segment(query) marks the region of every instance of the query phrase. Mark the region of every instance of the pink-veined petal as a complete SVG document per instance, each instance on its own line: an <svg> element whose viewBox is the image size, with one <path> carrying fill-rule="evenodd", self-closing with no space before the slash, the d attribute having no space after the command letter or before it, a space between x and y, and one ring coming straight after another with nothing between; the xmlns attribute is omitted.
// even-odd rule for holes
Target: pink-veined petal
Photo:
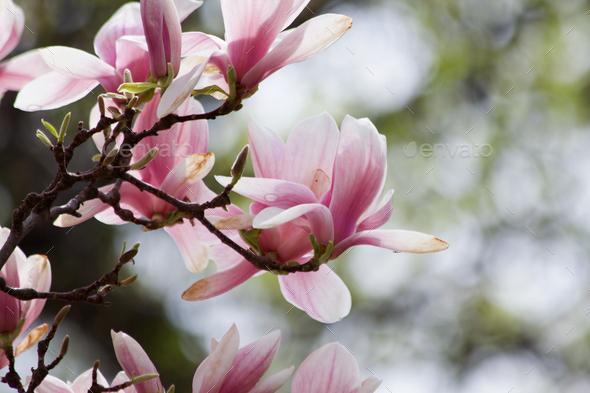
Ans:
<svg viewBox="0 0 590 393"><path fill-rule="evenodd" d="M29 288L33 288L40 292L46 292L50 289L52 277L51 274L51 267L47 256L43 255L31 255L26 261L19 272L21 279L21 287ZM22 330L26 332L40 314L46 302L46 299L37 299L29 301L24 301L22 305L23 317L27 319Z"/></svg>
<svg viewBox="0 0 590 393"><path fill-rule="evenodd" d="M56 71L52 71L37 78L24 86L20 91L15 101L14 106L19 109L25 111L32 111L47 110L59 108L79 100L89 94L99 83L97 80L77 79L73 77L62 74Z"/></svg>
<svg viewBox="0 0 590 393"><path fill-rule="evenodd" d="M269 206L285 209L302 204L317 203L317 200L311 190L305 186L300 184L276 179L256 178L242 177L233 188L233 191L254 200ZM222 185L225 186L231 182L231 177L215 176L216 180Z"/></svg>
<svg viewBox="0 0 590 393"><path fill-rule="evenodd" d="M175 5L178 13L179 18L181 22L193 12L203 4L203 1L193 0L174 0Z"/></svg>
<svg viewBox="0 0 590 393"><path fill-rule="evenodd" d="M246 281L255 274L259 272L250 262L243 260L237 265L230 269L218 272L198 281L183 293L182 298L188 301L196 301L205 300L225 293Z"/></svg>
<svg viewBox="0 0 590 393"><path fill-rule="evenodd" d="M225 334L212 352L201 364L198 368L194 376L192 385L193 389L193 393L219 393L227 374L231 369L233 361L238 351L239 343L239 332L234 324L226 334Z"/></svg>
<svg viewBox="0 0 590 393"><path fill-rule="evenodd" d="M383 381L374 376L371 376L363 381L361 385L361 388L360 393L374 393L381 384Z"/></svg>
<svg viewBox="0 0 590 393"><path fill-rule="evenodd" d="M144 35L143 26L141 21L140 6L138 2L131 2L123 5L113 15L101 28L96 35L94 41L94 46L95 52L103 61L116 68L117 56L117 41L122 37L128 35Z"/></svg>
<svg viewBox="0 0 590 393"><path fill-rule="evenodd" d="M285 144L279 136L271 130L263 126L250 117L248 123L248 136L254 171L256 177L282 179L282 164L285 154L286 149Z"/></svg>
<svg viewBox="0 0 590 393"><path fill-rule="evenodd" d="M280 287L285 299L295 306L304 311L312 318L321 322L328 323L333 323L340 320L350 313L351 305L351 296L350 292L340 277L325 265L320 265L320 270L316 272L300 272L283 276L279 276Z"/></svg>
<svg viewBox="0 0 590 393"><path fill-rule="evenodd" d="M165 179L159 187L170 195L181 199L187 194L190 187L204 178L210 171L214 165L215 159L213 153L206 153L202 154L193 154L183 159L173 168L166 168L169 172ZM164 213L167 203L161 199L157 199L154 203L154 212Z"/></svg>
<svg viewBox="0 0 590 393"><path fill-rule="evenodd" d="M319 169L325 173L328 178L332 179L332 173L340 136L337 125L330 115L325 112L321 114L304 120L295 126L291 132L287 141L284 158L282 179L299 183L312 188L312 184L317 170Z"/></svg>
<svg viewBox="0 0 590 393"><path fill-rule="evenodd" d="M4 62L0 63L0 96L4 90L17 91L36 78L47 73L52 72L52 70L42 59L38 50L31 50L10 59Z"/></svg>
<svg viewBox="0 0 590 393"><path fill-rule="evenodd" d="M263 80L279 69L287 65L305 60L321 52L330 46L344 35L348 29L352 26L352 19L346 16L337 14L325 14L311 19L295 29L288 35L271 51L246 73L242 78L241 83L249 88L256 86Z"/></svg>
<svg viewBox="0 0 590 393"><path fill-rule="evenodd" d="M234 250L228 246L224 244L218 244L211 247L209 251L209 255L210 259L214 261L217 267L217 272L230 269L236 266L243 261L243 257ZM245 244L243 242L239 242L240 238L235 238L234 241L246 248Z"/></svg>
<svg viewBox="0 0 590 393"><path fill-rule="evenodd" d="M389 190L383 198L382 202L377 206L376 211L361 221L357 229L357 232L378 228L387 222L391 216L391 214L393 207L391 202L393 194L393 190Z"/></svg>
<svg viewBox="0 0 590 393"><path fill-rule="evenodd" d="M20 37L24 28L24 22L25 18L23 10L18 6L14 4L12 0L5 0L0 3L0 59L6 57L17 45L20 39Z"/></svg>
<svg viewBox="0 0 590 393"><path fill-rule="evenodd" d="M291 225L292 227L290 231L291 236L287 238L282 235L282 241L277 251L278 255L280 261L286 262L295 261L313 250L310 240L309 232L293 225ZM282 232L285 232L281 226ZM296 234L295 231L299 231Z"/></svg>
<svg viewBox="0 0 590 393"><path fill-rule="evenodd" d="M284 385L293 373L294 366L289 367L291 368L284 369L266 378L258 383L249 393L274 393Z"/></svg>
<svg viewBox="0 0 590 393"><path fill-rule="evenodd" d="M428 234L405 230L373 230L369 231L361 232L355 234L335 245L332 254L332 259L334 259L353 246L362 245L371 245L396 251L412 253L427 253L443 251L449 247L448 243Z"/></svg>
<svg viewBox="0 0 590 393"><path fill-rule="evenodd" d="M74 381L68 384L71 390L75 393L87 393L90 389L93 383L92 373L93 375L93 369L89 369L84 372L77 377ZM100 371L101 370L97 370L97 383L105 387L109 387L108 381L106 379Z"/></svg>
<svg viewBox="0 0 590 393"><path fill-rule="evenodd" d="M293 380L291 393L357 393L361 387L359 367L354 357L348 349L338 343L330 343L315 351L305 359L296 372Z"/></svg>
<svg viewBox="0 0 590 393"><path fill-rule="evenodd" d="M268 51L271 45L284 26L287 21L293 19L292 11L299 10L303 0L273 0L262 2L254 0L243 0L238 2L230 0L222 0L221 4L225 30L225 37L228 44L228 52L236 71L238 82Z"/></svg>
<svg viewBox="0 0 590 393"><path fill-rule="evenodd" d="M191 96L191 92L196 86L208 63L208 58L203 63L195 67L188 73L175 79L163 95L157 110L157 116L161 118L173 112L182 105L183 102Z"/></svg>
<svg viewBox="0 0 590 393"><path fill-rule="evenodd" d="M280 331L277 330L254 342L238 350L238 351L233 361L231 370L226 375L221 388L220 393L249 393L262 377L269 368L278 349L281 337Z"/></svg>
<svg viewBox="0 0 590 393"><path fill-rule="evenodd" d="M120 371L115 377L112 382L111 386L116 386L124 383L129 381L131 379L129 379L124 371ZM123 393L138 393L133 385L123 389Z"/></svg>
<svg viewBox="0 0 590 393"><path fill-rule="evenodd" d="M139 47L133 42L126 40L118 40L116 43L117 58L116 59L116 69L122 72L126 69L130 71L134 82L142 82L147 80L149 75L149 53Z"/></svg>
<svg viewBox="0 0 590 393"><path fill-rule="evenodd" d="M59 379L48 374L43 380L40 385L35 388L35 393L77 393L72 390L66 383Z"/></svg>
<svg viewBox="0 0 590 393"><path fill-rule="evenodd" d="M198 32L188 32L182 34L182 57L195 56L208 57L214 52L220 49L220 46L208 35L204 33Z"/></svg>
<svg viewBox="0 0 590 393"><path fill-rule="evenodd" d="M197 273L201 272L207 267L209 260L208 252L209 246L201 241L197 233L201 227L203 232L208 230L198 222L196 222L194 227L187 221L182 224L177 224L170 227L165 227L166 232L172 237L179 248L186 266L191 272Z"/></svg>
<svg viewBox="0 0 590 393"><path fill-rule="evenodd" d="M42 57L48 66L62 74L73 78L80 79L98 80L107 91L113 92L117 91L118 86L123 80L122 75L112 66L103 61L97 57L78 49L60 46L53 46L39 50Z"/></svg>
<svg viewBox="0 0 590 393"><path fill-rule="evenodd" d="M340 140L334 170L329 208L334 219L335 237L335 244L355 233L356 227L359 219L372 204L379 194L386 174L387 160L385 137L379 133L372 123L367 119L357 119L347 116L342 123Z"/></svg>
<svg viewBox="0 0 590 393"><path fill-rule="evenodd" d="M286 210L271 207L264 210L257 215L253 222L253 227L262 229L277 227L304 215L309 222L311 231L317 239L318 243L326 245L333 240L334 232L334 228L331 214L328 208L320 204L317 203L313 204L306 204L295 206Z"/></svg>
<svg viewBox="0 0 590 393"><path fill-rule="evenodd" d="M24 302L4 293L0 293L0 333L7 332L13 332L24 315L22 308ZM18 247L10 256L0 271L0 276L4 278L7 285L13 287L21 287L19 273L19 262L26 261L21 251ZM1 237L0 244L3 245L8 237L9 230L3 227L0 234Z"/></svg>
<svg viewBox="0 0 590 393"><path fill-rule="evenodd" d="M146 374L158 374L157 370L146 353L138 342L128 335L122 332L117 332L110 330L117 359L119 363L126 373L129 378ZM138 393L142 393L165 392L159 377L134 385Z"/></svg>
<svg viewBox="0 0 590 393"><path fill-rule="evenodd" d="M96 198L85 202L81 205L77 212L82 215L80 217L76 217L72 215L66 214L61 215L55 220L53 224L58 227L68 227L76 225L94 217L97 214L101 212L111 208L110 205L103 203L100 199Z"/></svg>

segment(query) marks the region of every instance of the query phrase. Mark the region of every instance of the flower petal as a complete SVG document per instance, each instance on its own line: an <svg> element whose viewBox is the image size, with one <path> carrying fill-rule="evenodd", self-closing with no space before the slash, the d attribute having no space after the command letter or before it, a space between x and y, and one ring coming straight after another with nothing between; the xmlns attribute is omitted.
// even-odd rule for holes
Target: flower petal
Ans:
<svg viewBox="0 0 590 393"><path fill-rule="evenodd" d="M418 232L403 230L370 230L372 231L359 232L337 244L332 253L332 259L334 259L353 246L362 245L372 245L400 252L419 253L426 253L437 252L445 250L449 247L448 243L430 235Z"/></svg>
<svg viewBox="0 0 590 393"><path fill-rule="evenodd" d="M279 276L280 287L285 299L295 306L304 311L312 318L321 322L328 323L333 323L338 321L350 313L351 305L351 296L348 289L340 277L325 265L321 265L319 271L315 272L300 272L283 276Z"/></svg>
<svg viewBox="0 0 590 393"><path fill-rule="evenodd" d="M375 392L382 382L382 380L380 380L374 376L371 376L363 381L361 385L361 388L360 393L371 393Z"/></svg>
<svg viewBox="0 0 590 393"><path fill-rule="evenodd" d="M38 50L32 50L14 57L0 64L0 97L3 91L18 91L28 83L38 77L47 73L52 72L51 68L44 63Z"/></svg>
<svg viewBox="0 0 590 393"><path fill-rule="evenodd" d="M146 353L138 342L128 335L122 332L117 332L110 330L117 359L119 363L131 380L133 375L138 376L146 374L158 374L157 370ZM159 377L156 378L134 385L138 393L165 392Z"/></svg>
<svg viewBox="0 0 590 393"><path fill-rule="evenodd" d="M101 28L96 35L94 41L94 49L99 58L115 68L117 59L117 41L122 37L128 35L143 35L144 33L140 12L140 5L137 1L124 4L113 15Z"/></svg>
<svg viewBox="0 0 590 393"><path fill-rule="evenodd" d="M174 0L175 5L177 10L180 21L182 21L203 4L203 1L193 0Z"/></svg>
<svg viewBox="0 0 590 393"><path fill-rule="evenodd" d="M239 343L239 334L235 324L230 329L222 338L210 355L201 363L196 372L193 379L193 393L219 393L227 374L231 369L233 361L238 351Z"/></svg>
<svg viewBox="0 0 590 393"><path fill-rule="evenodd" d="M52 71L37 78L24 86L20 91L13 106L24 111L35 111L56 109L74 102L88 95L99 83L97 80L77 79L71 76L68 76L56 71Z"/></svg>
<svg viewBox="0 0 590 393"><path fill-rule="evenodd" d="M281 335L279 329L250 344L240 349L237 353L233 361L231 370L227 374L221 388L220 393L249 393L254 386L258 383L270 366L279 347Z"/></svg>
<svg viewBox="0 0 590 393"><path fill-rule="evenodd" d="M309 222L311 231L317 238L318 243L326 245L334 239L334 228L331 214L328 208L320 204L316 203L314 204L304 204L293 207L286 210L271 207L264 210L257 215L253 222L253 227L263 229L277 227L304 215Z"/></svg>
<svg viewBox="0 0 590 393"><path fill-rule="evenodd" d="M214 261L217 267L217 272L230 269L236 266L243 261L243 257L234 250L228 246L224 244L218 244L211 247L209 251L209 258ZM233 240L245 248L247 246L238 238L231 240Z"/></svg>
<svg viewBox="0 0 590 393"><path fill-rule="evenodd" d="M161 100L157 110L157 116L160 118L164 117L173 112L182 105L183 102L190 97L192 91L198 83L199 79L205 70L208 63L208 58L204 62L196 66L188 73L175 79L172 83L166 90Z"/></svg>
<svg viewBox="0 0 590 393"><path fill-rule="evenodd" d="M196 273L202 272L207 267L209 260L208 252L209 246L203 243L192 229L202 227L204 231L209 231L201 224L196 222L194 227L190 223L186 222L182 224L177 224L170 227L165 227L166 232L171 236L179 248L185 263L189 271Z"/></svg>
<svg viewBox="0 0 590 393"><path fill-rule="evenodd" d="M45 323L33 329L29 329L30 333L15 347L14 352L14 356L17 356L24 352L28 350L38 342L49 330L49 324Z"/></svg>
<svg viewBox="0 0 590 393"><path fill-rule="evenodd" d="M267 53L271 45L288 20L293 20L292 10L300 10L302 0L273 0L262 2L254 0L244 0L238 1L222 0L221 4L225 30L225 37L228 44L228 52L236 71L238 80Z"/></svg>
<svg viewBox="0 0 590 393"><path fill-rule="evenodd" d="M269 206L285 209L302 204L317 203L317 200L311 190L305 186L297 183L274 179L256 178L242 177L233 188L233 191L254 200ZM231 177L215 176L216 180L222 185L225 186L231 182Z"/></svg>
<svg viewBox="0 0 590 393"><path fill-rule="evenodd" d="M232 289L246 281L255 274L259 272L250 262L243 260L237 265L230 269L218 272L198 281L182 294L182 299L189 301L199 301L208 299L222 294Z"/></svg>
<svg viewBox="0 0 590 393"><path fill-rule="evenodd" d="M279 136L271 130L263 126L250 117L248 123L248 133L249 143L254 171L256 177L282 179L282 164L286 149L285 144Z"/></svg>
<svg viewBox="0 0 590 393"><path fill-rule="evenodd" d="M220 46L208 35L204 33L198 32L188 32L182 34L182 57L195 56L208 57L216 51L220 50Z"/></svg>
<svg viewBox="0 0 590 393"><path fill-rule="evenodd" d="M165 167L169 172L165 179L160 186L160 189L177 198L182 199L189 191L190 187L204 178L209 173L213 166L215 161L215 157L213 153L205 153L203 154L193 154L183 159L173 168ZM154 211L164 213L167 202L157 199L154 203Z"/></svg>
<svg viewBox="0 0 590 393"><path fill-rule="evenodd" d="M81 374L69 385L70 389L75 393L87 393L90 389L93 383L92 373L93 375L93 368L87 370ZM99 369L97 372L97 383L105 387L109 387L108 382Z"/></svg>
<svg viewBox="0 0 590 393"><path fill-rule="evenodd" d="M284 385L293 373L294 366L289 367L291 368L284 369L266 378L258 383L249 393L274 393Z"/></svg>
<svg viewBox="0 0 590 393"><path fill-rule="evenodd" d="M325 14L311 19L295 29L289 34L271 51L247 72L242 78L241 83L249 88L256 86L263 80L279 69L287 65L305 60L321 52L330 46L344 35L344 34L352 25L352 19L346 16L337 14Z"/></svg>
<svg viewBox="0 0 590 393"><path fill-rule="evenodd" d="M53 223L56 227L68 227L76 225L81 223L93 217L97 214L101 212L111 208L108 204L102 202L100 199L96 198L83 203L78 210L78 213L81 214L81 217L76 217L72 215L67 214L63 214L59 216Z"/></svg>
<svg viewBox="0 0 590 393"><path fill-rule="evenodd" d="M17 45L20 39L24 26L25 17L22 9L18 6L14 4L12 0L4 0L1 5L0 14L0 59L6 57Z"/></svg>
<svg viewBox="0 0 590 393"><path fill-rule="evenodd" d="M329 205L334 220L335 240L336 244L355 233L358 220L368 209L380 193L385 179L387 163L386 144L385 137L379 134L374 125L367 119L356 120L348 115L342 123L338 153L335 163L333 180Z"/></svg>
<svg viewBox="0 0 590 393"><path fill-rule="evenodd" d="M116 50L117 54L115 67L119 70L129 69L131 73L133 81L138 82L142 82L147 80L149 75L149 54L135 43L131 41L121 39L116 42Z"/></svg>
<svg viewBox="0 0 590 393"><path fill-rule="evenodd" d="M374 228L378 228L386 223L390 219L393 207L391 202L394 190L389 190L382 200L380 204L376 207L375 212L370 215L366 218L362 220L357 229L357 232L368 230L372 230Z"/></svg>
<svg viewBox="0 0 590 393"><path fill-rule="evenodd" d="M314 178L318 169L322 171L331 179L338 146L339 137L340 137L337 125L330 115L325 112L317 116L309 118L297 124L291 132L288 139L285 150L282 179L302 184L312 188Z"/></svg>
<svg viewBox="0 0 590 393"><path fill-rule="evenodd" d="M103 61L97 57L78 49L61 46L53 46L38 50L41 56L49 67L64 75L78 79L83 79L98 80L108 92L116 92L119 85L123 80L122 75L112 66Z"/></svg>
<svg viewBox="0 0 590 393"><path fill-rule="evenodd" d="M338 343L330 343L315 351L304 360L295 374L293 379L291 393L357 393L361 387L359 367L354 357L348 349Z"/></svg>
<svg viewBox="0 0 590 393"><path fill-rule="evenodd" d="M51 267L47 256L43 255L31 255L26 261L19 270L21 287L33 288L40 292L46 292L50 289L52 278ZM23 331L27 330L37 318L40 314L46 302L46 299L34 299L34 300L22 302L21 309L24 314L23 316L26 320Z"/></svg>
<svg viewBox="0 0 590 393"><path fill-rule="evenodd" d="M43 380L40 385L35 388L35 393L77 393L72 390L66 383L59 379L48 374Z"/></svg>

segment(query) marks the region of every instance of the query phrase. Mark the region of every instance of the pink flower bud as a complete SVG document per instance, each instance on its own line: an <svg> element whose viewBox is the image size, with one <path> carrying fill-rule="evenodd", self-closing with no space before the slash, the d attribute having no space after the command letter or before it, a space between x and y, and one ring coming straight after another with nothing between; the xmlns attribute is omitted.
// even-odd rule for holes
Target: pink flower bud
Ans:
<svg viewBox="0 0 590 393"><path fill-rule="evenodd" d="M141 10L141 16L147 43L149 52L150 64L150 70L154 78L159 79L167 75L167 64L172 63L175 76L179 72L181 56L181 26L177 10L172 0L141 0L140 4Z"/></svg>

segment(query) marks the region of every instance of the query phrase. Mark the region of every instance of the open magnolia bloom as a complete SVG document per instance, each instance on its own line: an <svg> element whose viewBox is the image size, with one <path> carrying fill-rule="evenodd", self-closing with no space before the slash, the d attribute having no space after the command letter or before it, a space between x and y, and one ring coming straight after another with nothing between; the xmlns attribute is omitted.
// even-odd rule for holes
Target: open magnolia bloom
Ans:
<svg viewBox="0 0 590 393"><path fill-rule="evenodd" d="M111 334L116 355L119 362L124 371L118 373L110 385L101 372L97 369L97 383L104 387L115 386L122 384L129 381L134 377L136 378L148 374L157 374L157 370L141 346L132 338L125 333L112 331ZM92 375L93 369L89 369L76 378L73 382L69 381L65 382L55 377L48 375L35 390L36 393L87 393L90 389L92 385ZM131 385L122 391L126 393L146 393L165 392L159 377L149 379L149 380Z"/></svg>
<svg viewBox="0 0 590 393"><path fill-rule="evenodd" d="M37 50L24 53L4 62L0 63L0 100L6 91L18 91L26 84L35 78L52 71L43 61ZM6 57L18 44L24 28L24 14L21 8L14 4L12 0L0 0L0 60Z"/></svg>
<svg viewBox="0 0 590 393"><path fill-rule="evenodd" d="M335 273L324 264L327 260L336 258L355 245L373 245L400 252L425 253L441 251L449 247L447 243L427 234L404 230L378 230L391 216L392 189L380 200L385 181L387 163L386 140L368 119L357 119L347 116L342 123L341 132L332 118L326 113L301 122L294 128L286 144L275 133L251 120L248 128L255 178L242 177L232 190L255 201L250 207L250 215L233 221L242 225L236 229L261 229L257 239L258 253L274 258L279 263L304 263L314 256L310 235L316 238L322 259L318 272L302 272L278 276L282 292L286 299L316 320L329 323L338 321L350 312L351 296L346 286ZM194 284L182 297L188 301L203 300L223 293L240 284L260 271L243 258L231 268L209 276ZM230 178L218 177L219 182L224 185L230 182Z"/></svg>
<svg viewBox="0 0 590 393"><path fill-rule="evenodd" d="M26 111L33 111L55 109L74 102L84 97L100 83L107 92L116 93L124 80L124 71L129 68L134 82L144 82L148 80L150 68L150 57L148 53L131 41L121 38L125 36L144 35L144 29L141 18L140 3L131 2L124 5L104 24L95 37L94 44L96 56L78 49L60 46L49 47L38 50L44 61L53 71L35 79L22 88L17 97L14 107ZM178 16L182 20L203 3L190 0L177 0Z"/></svg>
<svg viewBox="0 0 590 393"><path fill-rule="evenodd" d="M220 78L207 77L207 81L212 85L216 85L226 92L230 91L228 85L229 80L228 69L235 73L235 83L245 87L247 91L255 92L259 83L276 71L287 65L305 60L323 51L339 39L352 26L352 19L344 15L328 14L315 17L294 29L283 32L307 6L310 0L272 0L268 1L252 0L222 0L221 4L225 29L225 41L200 33L187 33L183 38L183 47L187 45L187 50L183 50L183 56L204 55L197 53L205 47L215 46L219 49L212 52L209 63L217 68ZM188 49L188 45L195 46L194 52ZM208 83L203 83L203 89Z"/></svg>
<svg viewBox="0 0 590 393"><path fill-rule="evenodd" d="M239 349L239 332L234 324L220 341L212 340L210 355L202 362L196 371L193 380L193 393L274 393L288 380L293 371L293 367L285 369L262 380L261 379L269 368L279 347L280 341L280 331L275 331L252 343ZM145 352L138 343L126 334L112 332L113 340L118 360L127 376L158 373ZM155 379L135 385L137 393L147 393L164 392L159 377Z"/></svg>
<svg viewBox="0 0 590 393"><path fill-rule="evenodd" d="M373 393L380 385L382 381L373 376L369 377L361 383L359 366L351 352L339 343L335 342L326 345L315 351L305 359L296 372L293 379L291 393Z"/></svg>
<svg viewBox="0 0 590 393"><path fill-rule="evenodd" d="M48 325L44 324L34 329L29 328L39 315L44 307L46 299L37 299L29 301L19 300L0 291L0 333L10 333L12 340L23 333L27 333L27 337L16 346L15 353L17 355L25 351L35 344L48 330ZM48 258L43 255L33 255L27 258L20 249L16 248L0 271L0 275L9 287L24 288L32 288L42 292L48 291L51 284L51 270ZM5 243L10 233L7 228L0 228L0 247ZM2 349L0 349L0 368L6 367L9 363Z"/></svg>
<svg viewBox="0 0 590 393"><path fill-rule="evenodd" d="M188 199L192 202L203 203L211 200L216 196L202 181L212 168L215 161L214 153L207 153L208 135L208 126L205 120L175 124L169 131L161 131L158 136L149 137L144 139L132 149L132 163L142 158L153 148L159 149L152 161L143 169L128 171L131 175L159 189L180 200ZM179 247L188 269L194 272L201 272L209 262L208 251L210 245L219 243L219 239L213 235L197 221L191 222L176 212L172 206L149 193L138 190L134 185L124 182L119 190L121 207L132 211L136 217L144 217L151 220L157 220L173 238ZM55 222L55 226L66 227L75 225L94 217L107 224L116 225L127 223L114 213L110 205L104 203L97 198L84 203L78 211L82 216L78 218L70 215L61 215ZM144 106L134 125L134 130L138 132L150 128L157 120L156 111L160 98L157 92L153 99ZM203 109L200 103L193 99L189 99L176 111L180 115L203 113ZM206 216L229 217L243 212L231 204L226 211L220 208L206 210ZM105 147L102 133L95 140L100 150L110 151L114 146ZM99 189L106 194L112 189L113 184ZM98 112L91 119L92 124L98 120ZM120 146L122 155L125 146Z"/></svg>

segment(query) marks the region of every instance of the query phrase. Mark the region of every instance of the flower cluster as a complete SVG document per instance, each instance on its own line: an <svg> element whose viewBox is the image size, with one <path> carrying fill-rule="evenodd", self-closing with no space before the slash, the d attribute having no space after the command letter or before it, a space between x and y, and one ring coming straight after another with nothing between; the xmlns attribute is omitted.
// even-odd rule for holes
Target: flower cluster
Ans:
<svg viewBox="0 0 590 393"><path fill-rule="evenodd" d="M21 379L14 372L14 356L27 349L49 331L48 324L29 330L49 295L51 275L47 256L35 255L28 258L16 247L14 227L21 231L25 215L32 214L61 227L75 226L93 217L106 224L117 225L132 222L148 230L164 229L175 241L189 271L200 274L212 259L218 271L197 281L181 295L186 301L201 301L220 295L260 274L277 275L284 298L316 320L331 324L351 313L351 295L345 283L327 266L354 247L368 244L397 252L430 253L445 250L449 244L431 235L402 229L380 229L391 219L393 190L385 191L387 171L387 141L370 120L345 117L340 126L326 112L296 124L286 143L275 133L250 118L248 126L249 145L241 151L228 177L215 178L226 189L219 195L210 190L203 181L215 165L215 154L208 151L208 120L237 111L267 77L283 67L317 55L341 38L353 24L348 16L332 14L317 16L292 29L288 29L310 0L221 0L225 39L198 32L182 32L181 22L203 3L195 0L143 0L125 4L101 27L94 40L94 55L75 48L52 46L18 55L0 64L0 95L7 90L19 91L14 106L26 112L59 108L81 99L99 85L104 89L90 115L91 130L79 129L71 145L65 148L69 114L58 132L50 123L42 122L57 139L56 145L40 130L36 134L53 153L60 172L44 194L31 195L13 215L13 232L0 228L0 258L8 245L15 244L0 273L0 367L11 366L6 382L18 387ZM234 326L218 341L212 340L210 354L198 367L193 378L193 393L275 393L293 375L294 366L263 378L280 346L280 331L276 331L240 349L238 329ZM82 393L86 391L165 392L156 369L141 345L123 332L112 332L114 349L123 371L109 384L98 370L98 365L68 383L46 374L53 366L33 374L31 389L40 392ZM358 365L347 347L331 342L312 353L294 373L292 393L373 393L381 383L375 376L361 381ZM114 271L85 289L52 298L104 304L103 297L116 286L128 286L136 277L118 282L117 271L137 254L136 247L123 253ZM23 11L10 0L0 0L0 60L9 54L18 43L24 24ZM92 138L99 150L94 167L86 172L70 173L67 167L76 147ZM51 208L58 194L80 181L89 185L66 205ZM216 110L207 113L194 96L205 94L224 101ZM231 203L229 194L233 191L252 200L247 213ZM242 176L249 150L255 177ZM13 341L28 329L29 335L13 350ZM46 340L50 341L63 316L57 318ZM112 183L99 188L94 184L107 178ZM67 339L58 360L67 352ZM39 365L44 362L40 344ZM177 147L189 147L183 155Z"/></svg>

